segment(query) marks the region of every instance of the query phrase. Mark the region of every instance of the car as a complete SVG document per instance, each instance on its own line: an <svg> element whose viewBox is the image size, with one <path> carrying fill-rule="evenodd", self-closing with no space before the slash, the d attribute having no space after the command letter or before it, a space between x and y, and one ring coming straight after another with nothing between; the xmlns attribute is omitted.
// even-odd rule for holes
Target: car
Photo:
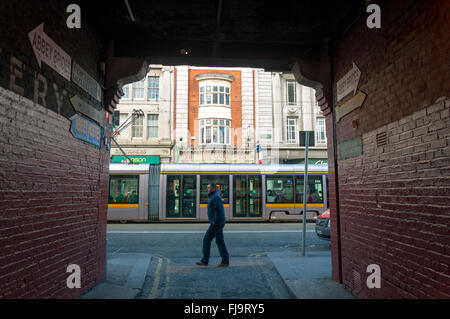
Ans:
<svg viewBox="0 0 450 319"><path fill-rule="evenodd" d="M327 209L322 213L318 216L317 216L315 229L316 233L319 237L323 239L330 240L330 222L331 224L330 217L330 209Z"/></svg>

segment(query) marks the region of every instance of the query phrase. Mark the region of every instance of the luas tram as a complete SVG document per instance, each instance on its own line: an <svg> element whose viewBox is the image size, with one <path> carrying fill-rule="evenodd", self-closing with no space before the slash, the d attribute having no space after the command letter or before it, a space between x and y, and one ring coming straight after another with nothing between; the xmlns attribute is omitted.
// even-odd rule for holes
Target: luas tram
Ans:
<svg viewBox="0 0 450 319"><path fill-rule="evenodd" d="M303 181L304 165L281 164L277 165L235 164L162 164L158 166L146 165L110 164L110 176L108 221L156 221L167 222L171 221L200 222L207 221L207 186L210 182L215 184L222 197L227 221L248 221L301 220L303 207ZM307 219L311 220L328 208L328 165L308 165L308 188Z"/></svg>

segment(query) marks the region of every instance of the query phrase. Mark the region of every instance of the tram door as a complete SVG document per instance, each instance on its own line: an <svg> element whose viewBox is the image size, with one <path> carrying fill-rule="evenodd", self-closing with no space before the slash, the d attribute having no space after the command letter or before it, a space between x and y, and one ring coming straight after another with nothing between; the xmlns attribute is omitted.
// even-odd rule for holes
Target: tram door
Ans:
<svg viewBox="0 0 450 319"><path fill-rule="evenodd" d="M166 210L168 218L195 218L196 214L196 175L177 176L169 175L167 177Z"/></svg>
<svg viewBox="0 0 450 319"><path fill-rule="evenodd" d="M234 190L233 213L233 217L262 217L262 209L261 186L261 176L249 176L234 176Z"/></svg>

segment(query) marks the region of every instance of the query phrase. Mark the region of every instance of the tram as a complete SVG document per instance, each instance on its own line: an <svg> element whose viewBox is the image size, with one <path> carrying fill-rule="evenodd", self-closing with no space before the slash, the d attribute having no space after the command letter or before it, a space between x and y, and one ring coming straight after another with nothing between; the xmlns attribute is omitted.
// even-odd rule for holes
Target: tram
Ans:
<svg viewBox="0 0 450 319"><path fill-rule="evenodd" d="M215 184L222 197L227 221L297 221L302 220L303 202L304 165L291 164L269 165L245 164L166 164L156 165L141 164L137 165L119 164L110 164L108 221L119 221L202 222L207 222L207 185L211 183ZM307 219L312 220L328 208L328 165L308 165L308 180Z"/></svg>

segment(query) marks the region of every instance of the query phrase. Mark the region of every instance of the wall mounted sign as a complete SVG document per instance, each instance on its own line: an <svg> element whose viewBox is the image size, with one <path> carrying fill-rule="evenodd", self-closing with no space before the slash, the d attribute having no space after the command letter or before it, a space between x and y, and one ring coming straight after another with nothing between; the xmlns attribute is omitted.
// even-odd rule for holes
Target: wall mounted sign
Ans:
<svg viewBox="0 0 450 319"><path fill-rule="evenodd" d="M336 107L336 123L340 121L340 119L349 113L358 108L361 107L364 102L367 95L361 91L357 91L359 92L353 97L349 100L344 103L339 107Z"/></svg>
<svg viewBox="0 0 450 319"><path fill-rule="evenodd" d="M46 34L44 32L44 23L42 23L28 34L32 47L38 63L41 68L42 61L44 62L63 77L70 81L71 71L71 57L60 47Z"/></svg>
<svg viewBox="0 0 450 319"><path fill-rule="evenodd" d="M340 143L339 144L339 149L340 159L346 159L361 155L362 155L362 140L361 136L358 136L354 138Z"/></svg>
<svg viewBox="0 0 450 319"><path fill-rule="evenodd" d="M260 135L260 138L263 139L271 139L272 137L272 135L270 134L266 134L264 135Z"/></svg>
<svg viewBox="0 0 450 319"><path fill-rule="evenodd" d="M156 165L160 164L160 157L158 156L142 156L130 155L128 156L134 163L141 164L151 164ZM111 163L128 163L129 161L126 156L112 156L111 161Z"/></svg>
<svg viewBox="0 0 450 319"><path fill-rule="evenodd" d="M94 145L100 148L101 136L101 127L95 123L80 114L76 114L70 118L71 122L70 130L73 136L78 139L83 141Z"/></svg>
<svg viewBox="0 0 450 319"><path fill-rule="evenodd" d="M98 101L101 102L102 96L102 91L100 86L96 80L92 77L74 61L72 71L72 81L75 83L90 95Z"/></svg>
<svg viewBox="0 0 450 319"><path fill-rule="evenodd" d="M78 96L76 95L70 99L70 101L76 111L94 120L98 123L102 125L104 123L105 115L103 111L97 109L93 106L86 102Z"/></svg>
<svg viewBox="0 0 450 319"><path fill-rule="evenodd" d="M348 94L353 91L355 95L358 86L361 73L361 72L358 68L354 62L351 70L340 79L337 83L337 102L338 102Z"/></svg>

